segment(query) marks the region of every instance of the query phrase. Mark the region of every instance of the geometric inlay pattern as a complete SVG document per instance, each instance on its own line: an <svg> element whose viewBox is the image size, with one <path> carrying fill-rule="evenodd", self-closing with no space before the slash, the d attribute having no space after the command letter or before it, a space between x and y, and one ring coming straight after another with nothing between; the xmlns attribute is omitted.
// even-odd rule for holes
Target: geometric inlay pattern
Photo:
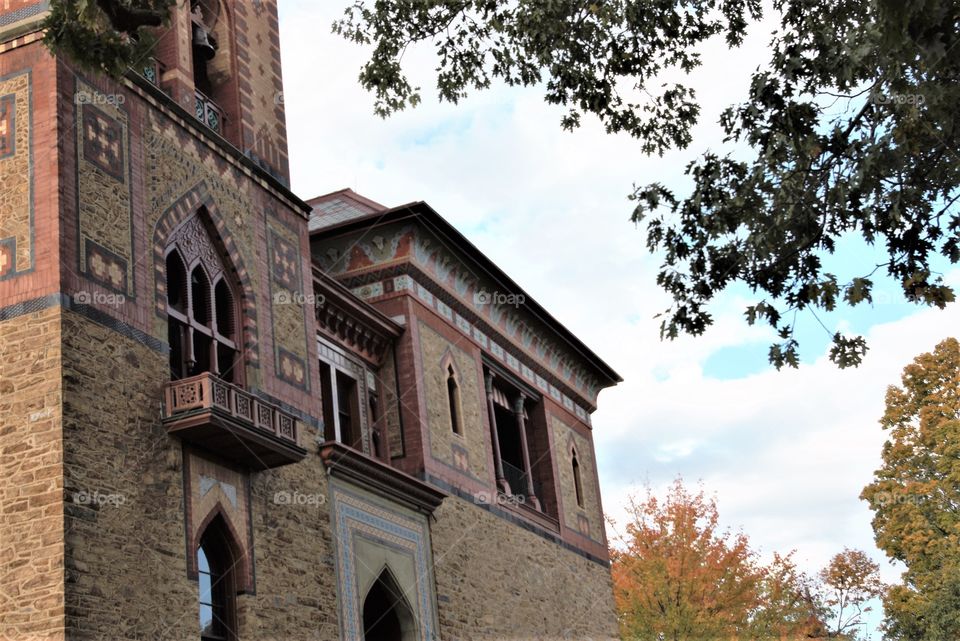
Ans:
<svg viewBox="0 0 960 641"><path fill-rule="evenodd" d="M77 152L77 228L79 270L86 277L109 289L131 298L135 298L132 191L129 152L129 116L116 97L104 95L92 86L78 79L75 88Z"/></svg>
<svg viewBox="0 0 960 641"><path fill-rule="evenodd" d="M86 272L88 277L110 289L123 292L127 292L127 262L124 258L117 255L88 238L86 242Z"/></svg>
<svg viewBox="0 0 960 641"><path fill-rule="evenodd" d="M270 264L270 278L271 316L274 344L276 375L282 380L303 390L309 390L308 347L306 324L306 303L308 299L302 294L303 284L299 236L268 211L266 217L267 253Z"/></svg>
<svg viewBox="0 0 960 641"><path fill-rule="evenodd" d="M123 125L92 105L83 104L83 153L84 159L94 164L107 174L122 182L124 180Z"/></svg>

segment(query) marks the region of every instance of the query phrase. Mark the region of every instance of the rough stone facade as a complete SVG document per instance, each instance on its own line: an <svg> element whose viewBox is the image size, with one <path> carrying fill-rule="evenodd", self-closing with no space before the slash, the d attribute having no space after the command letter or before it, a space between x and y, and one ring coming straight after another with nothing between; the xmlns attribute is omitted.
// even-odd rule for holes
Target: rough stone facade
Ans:
<svg viewBox="0 0 960 641"><path fill-rule="evenodd" d="M427 411L431 455L437 460L476 479L486 481L488 474L487 464L489 433L485 426L483 405L484 395L482 382L476 366L477 357L450 341L421 321L419 325L419 334L423 372L423 387ZM459 387L461 418L463 434L455 434L451 428L447 384L448 368L452 365L455 369Z"/></svg>
<svg viewBox="0 0 960 641"><path fill-rule="evenodd" d="M215 530L229 558L230 640L353 640L362 637L367 600L378 586L396 585L408 607L400 618L401 640L612 639L615 626L589 415L600 387L615 383L616 375L571 335L541 314L485 303L479 294L498 286L495 265L476 278L478 256L461 237L442 238L442 219L399 220L360 243L310 216L320 209L346 223L351 215L380 215L386 208L354 194L305 204L289 190L275 0L241 0L224 4L216 22L179 9L149 68L118 81L85 74L50 56L37 40L36 23L46 5L13 0L0 9L0 641L199 639L201 541ZM511 504L499 491L485 379L493 369L527 395L530 472L543 486L540 506ZM237 377L203 367L198 329L177 335L179 286L197 309L236 319ZM222 46L207 100L221 101L223 122L197 119L190 37L198 26L210 29ZM354 449L324 440L335 394L323 392L319 362L335 353L354 364L355 390L342 389L339 420L363 434ZM207 272L229 284L237 304L205 300L193 270L214 264ZM346 255L342 268L325 275L341 306L320 320L318 268ZM572 445L579 451L586 504L576 510L565 452ZM451 432L446 376L451 366L456 372L463 435ZM166 259L174 249L184 255L191 277L178 285ZM178 353L198 369L189 376L173 371ZM221 327L208 319L199 323L213 335Z"/></svg>
<svg viewBox="0 0 960 641"><path fill-rule="evenodd" d="M461 499L448 498L437 512L432 530L442 638L481 641L588 639L607 641L618 638L609 569L503 520Z"/></svg>
<svg viewBox="0 0 960 641"><path fill-rule="evenodd" d="M62 401L61 394L61 336L60 309L48 309L0 322L0 605L0 640L28 639L40 641L64 639L64 536Z"/></svg>

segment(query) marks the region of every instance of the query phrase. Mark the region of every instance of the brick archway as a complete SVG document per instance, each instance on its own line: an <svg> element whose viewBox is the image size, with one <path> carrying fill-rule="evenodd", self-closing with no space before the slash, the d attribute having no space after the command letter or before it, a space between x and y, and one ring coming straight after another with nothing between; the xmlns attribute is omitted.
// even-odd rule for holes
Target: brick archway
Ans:
<svg viewBox="0 0 960 641"><path fill-rule="evenodd" d="M259 343L257 333L257 317L255 301L255 290L248 271L215 201L210 194L205 181L201 181L184 194L161 214L154 228L153 245L155 288L155 314L166 319L166 281L164 252L174 231L189 218L204 208L214 228L213 240L224 257L226 265L240 286L240 305L242 312L243 353L246 364L259 369Z"/></svg>

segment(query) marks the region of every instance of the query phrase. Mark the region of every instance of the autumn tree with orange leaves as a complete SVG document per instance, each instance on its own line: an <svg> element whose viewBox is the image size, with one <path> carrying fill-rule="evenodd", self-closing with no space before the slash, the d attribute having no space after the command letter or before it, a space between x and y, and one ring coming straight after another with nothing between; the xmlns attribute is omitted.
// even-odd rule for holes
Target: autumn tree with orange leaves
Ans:
<svg viewBox="0 0 960 641"><path fill-rule="evenodd" d="M648 489L644 500L631 499L628 506L629 522L613 553L612 574L623 639L662 639L674 641L693 639L731 639L744 632L750 613L757 608L763 573L745 535L719 530L717 504L701 490L691 494L677 478L664 500L660 500Z"/></svg>
<svg viewBox="0 0 960 641"><path fill-rule="evenodd" d="M701 489L691 493L678 478L661 500L648 488L643 500L632 498L628 504L628 521L622 534L613 537L612 571L621 635L625 641L700 641L832 639L855 639L863 630L864 614L870 611L871 602L883 592L878 566L862 551L846 549L833 557L824 570L812 577L799 570L791 552L785 555L775 553L769 566L760 565L746 535L720 529L717 503Z"/></svg>

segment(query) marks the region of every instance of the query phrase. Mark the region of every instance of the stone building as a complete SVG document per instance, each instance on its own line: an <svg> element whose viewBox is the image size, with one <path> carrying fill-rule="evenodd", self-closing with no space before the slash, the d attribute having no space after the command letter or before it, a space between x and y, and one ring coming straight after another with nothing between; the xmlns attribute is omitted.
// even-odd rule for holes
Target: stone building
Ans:
<svg viewBox="0 0 960 641"><path fill-rule="evenodd" d="M620 381L617 375L424 201L388 208L346 189L305 202L290 192L276 0L197 0L181 3L153 53L119 82L80 71L43 49L37 27L47 8L44 0L1 0L0 5L0 640L109 639L328 640L613 639L616 627L590 419L599 391Z"/></svg>

